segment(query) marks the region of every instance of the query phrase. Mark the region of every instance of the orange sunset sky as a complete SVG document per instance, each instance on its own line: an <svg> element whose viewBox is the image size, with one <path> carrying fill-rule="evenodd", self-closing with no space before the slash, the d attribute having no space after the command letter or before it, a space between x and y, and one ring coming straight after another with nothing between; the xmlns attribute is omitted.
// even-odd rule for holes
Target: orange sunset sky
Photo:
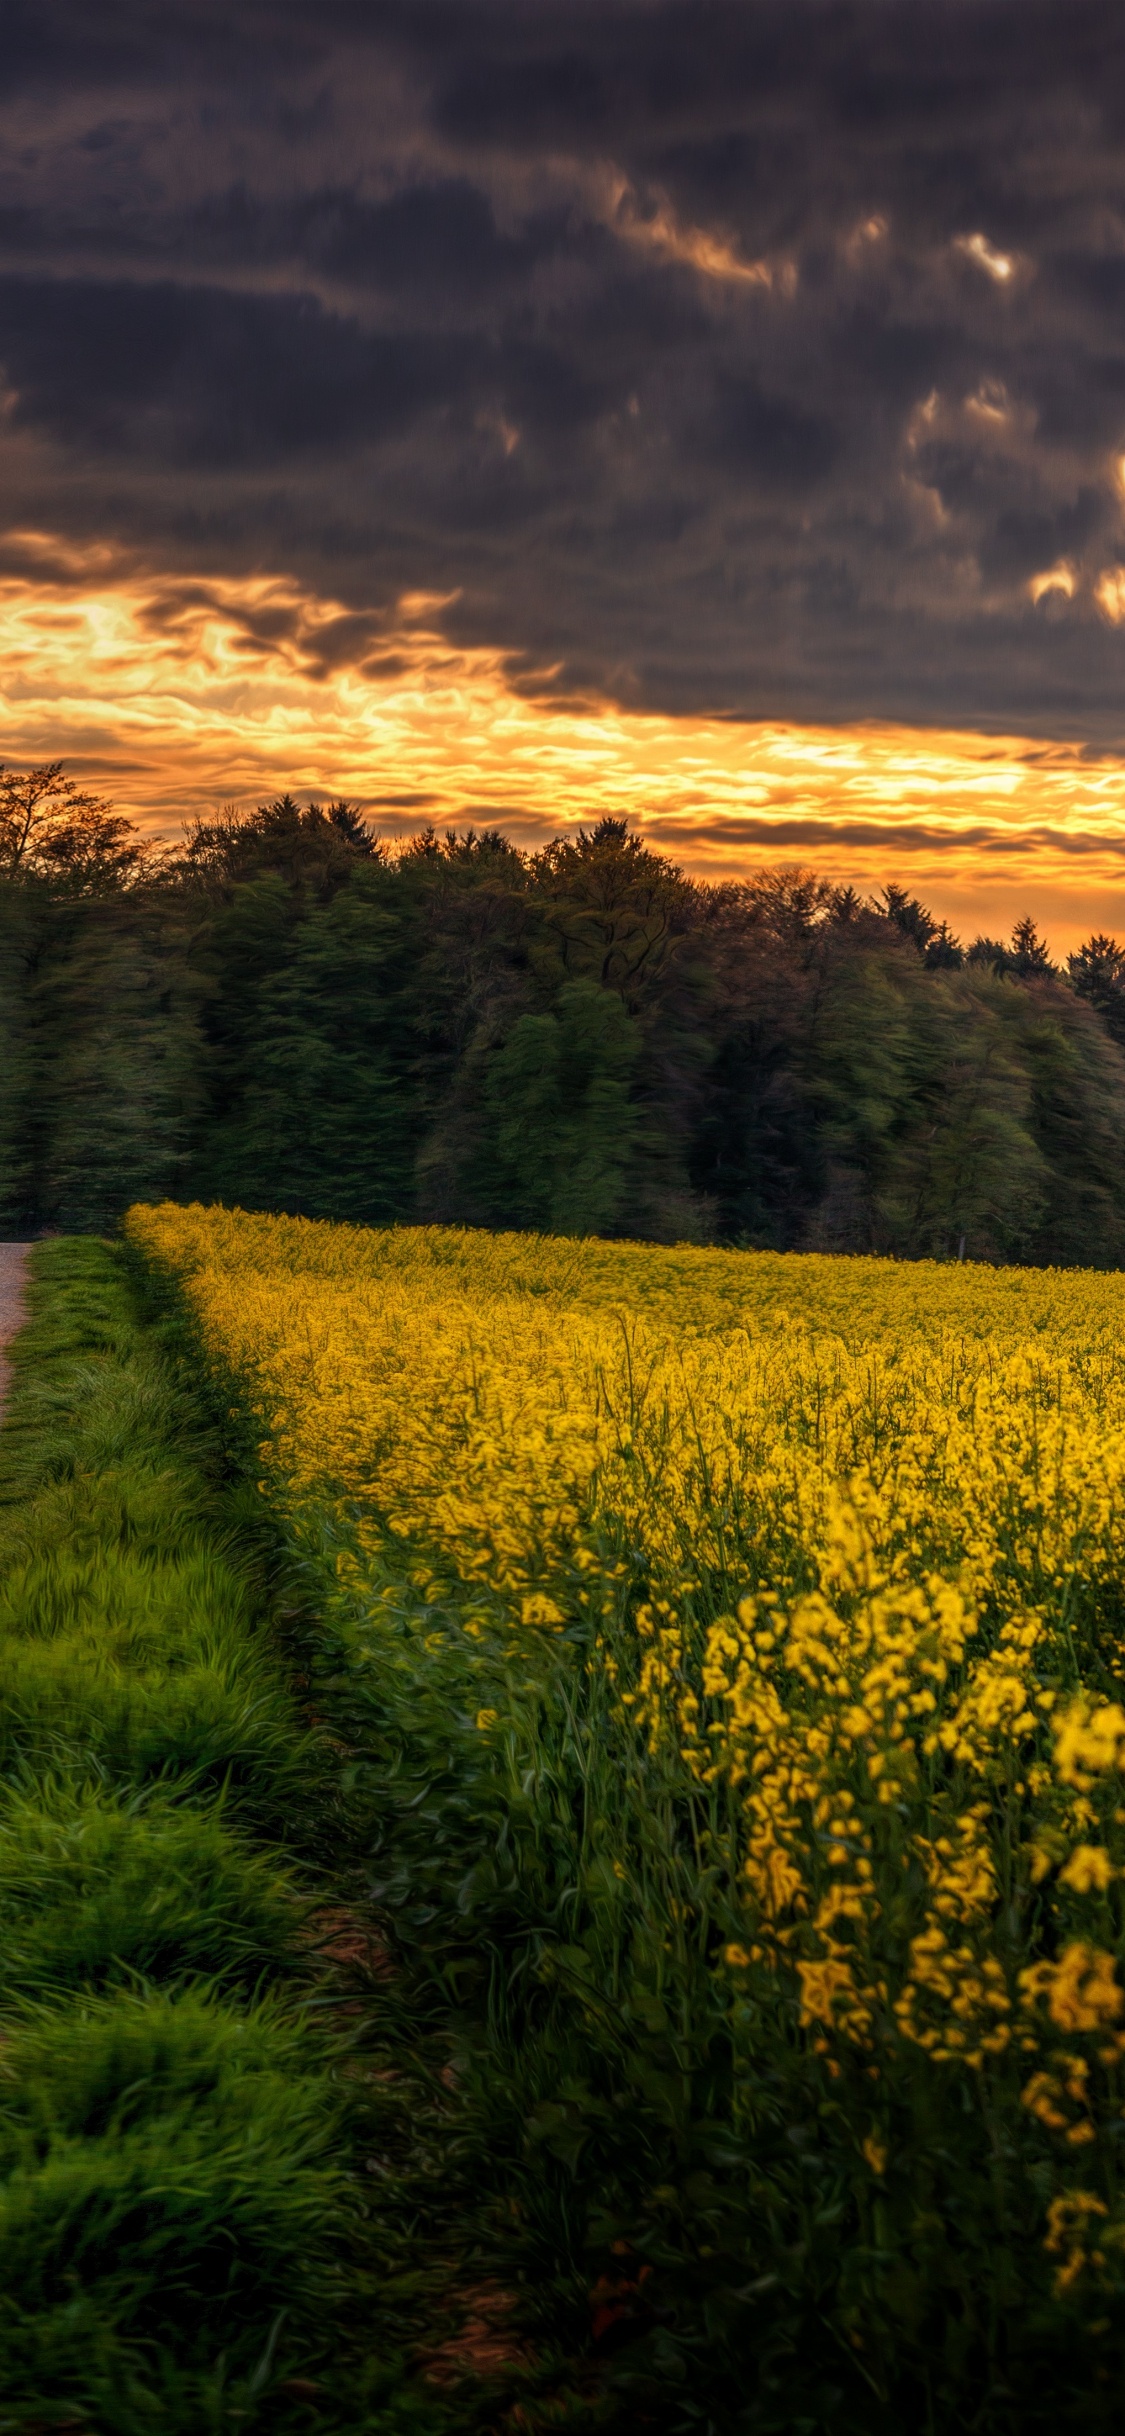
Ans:
<svg viewBox="0 0 1125 2436"><path fill-rule="evenodd" d="M182 821L231 800L247 806L280 789L359 801L387 839L408 836L426 824L498 823L527 845L606 810L627 816L699 877L734 878L765 862L802 862L866 889L892 877L916 890L959 930L1003 932L1030 907L1061 954L1094 928L1125 929L1125 760L1080 745L872 721L818 725L625 711L603 698L555 699L551 670L514 672L498 650L451 647L441 633L442 598L404 596L395 613L366 619L282 576L233 579L145 576L118 568L108 546L69 554L67 583L35 577L38 554L58 568L59 542L29 533L17 537L28 572L0 582L3 723L13 761L63 756L70 771L109 795L153 836L175 839ZM332 665L331 642L346 628L353 641L346 665Z"/></svg>

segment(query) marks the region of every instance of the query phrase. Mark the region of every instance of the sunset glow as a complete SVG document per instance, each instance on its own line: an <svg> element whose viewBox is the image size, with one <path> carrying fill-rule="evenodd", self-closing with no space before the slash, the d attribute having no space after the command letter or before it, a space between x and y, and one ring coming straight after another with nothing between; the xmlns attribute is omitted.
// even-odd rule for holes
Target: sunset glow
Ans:
<svg viewBox="0 0 1125 2436"><path fill-rule="evenodd" d="M1125 926L1125 762L1075 745L865 722L843 727L643 714L597 700L555 699L551 671L516 670L498 651L454 648L441 633L441 599L406 595L393 616L359 615L280 576L226 580L124 573L107 550L73 554L61 580L57 544L22 535L27 572L0 582L3 723L9 761L61 758L162 838L175 838L181 821L231 801L247 805L283 788L360 800L384 836L402 837L427 824L498 822L526 844L607 811L627 816L698 875L739 877L763 862L800 861L866 888L897 877L958 924L1005 925L1030 904L1061 949L1091 927ZM35 575L35 557L49 554L52 576Z"/></svg>

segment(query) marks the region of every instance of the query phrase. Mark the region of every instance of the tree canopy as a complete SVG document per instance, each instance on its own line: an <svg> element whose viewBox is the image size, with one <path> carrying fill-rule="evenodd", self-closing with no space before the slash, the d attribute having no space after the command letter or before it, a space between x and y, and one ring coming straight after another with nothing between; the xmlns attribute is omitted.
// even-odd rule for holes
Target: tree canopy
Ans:
<svg viewBox="0 0 1125 2436"><path fill-rule="evenodd" d="M131 1198L170 1192L362 1223L427 1220L736 1244L1116 1266L1125 1264L1125 946L1099 932L1059 970L1028 915L1006 940L961 941L894 880L867 899L796 866L717 886L695 882L619 820L605 817L526 855L495 829L424 834L393 852L352 804L276 801L190 826L178 850L153 854L114 807L80 789L57 762L0 775L0 1224L7 1232L108 1226Z"/></svg>

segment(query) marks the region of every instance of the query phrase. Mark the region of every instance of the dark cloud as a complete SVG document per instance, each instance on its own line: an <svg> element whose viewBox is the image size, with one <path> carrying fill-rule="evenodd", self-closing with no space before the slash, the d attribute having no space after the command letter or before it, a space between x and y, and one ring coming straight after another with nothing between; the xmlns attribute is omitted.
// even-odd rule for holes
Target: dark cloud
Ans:
<svg viewBox="0 0 1125 2436"><path fill-rule="evenodd" d="M796 400L764 391L755 379L728 375L721 380L716 397L715 430L718 454L731 471L766 488L803 488L825 477L839 453L840 436L826 415L811 413Z"/></svg>
<svg viewBox="0 0 1125 2436"><path fill-rule="evenodd" d="M391 295L451 297L456 301L513 286L533 269L537 254L536 231L518 238L500 232L488 198L463 177L411 188L374 207L348 195L319 204L310 216L305 242L311 255L328 270L383 288Z"/></svg>
<svg viewBox="0 0 1125 2436"><path fill-rule="evenodd" d="M472 382L473 338L458 344L423 331L371 332L307 296L242 293L165 281L158 285L71 279L34 283L0 279L0 315L14 426L44 431L71 449L91 449L166 466L247 469L385 439L436 406L460 402Z"/></svg>
<svg viewBox="0 0 1125 2436"><path fill-rule="evenodd" d="M888 835L887 821L838 820L828 816L801 818L718 815L708 818L704 830L690 820L664 814L654 826L654 842L665 849L690 849L702 839L709 851L725 848L748 850L766 863L781 856L811 860L830 855L835 862L842 853L886 850ZM959 824L955 830L899 818L894 825L894 845L900 853L927 857L936 865L952 850L963 864L985 866L990 858L1026 862L1034 854L1102 864L1125 860L1125 838L1040 825L1001 829L982 824Z"/></svg>
<svg viewBox="0 0 1125 2436"><path fill-rule="evenodd" d="M0 112L0 524L57 533L68 567L96 540L168 572L289 571L345 604L321 648L325 667L366 651L376 617L405 589L451 595L449 631L553 667L560 692L606 689L628 704L753 716L902 718L1125 738L1125 628L1109 621L1104 575L1125 560L1125 496L1114 466L1125 450L1125 17L1106 0L699 0L284 0L102 0L24 0L5 11L5 91ZM1063 561L1071 588L1032 595L1036 578Z"/></svg>

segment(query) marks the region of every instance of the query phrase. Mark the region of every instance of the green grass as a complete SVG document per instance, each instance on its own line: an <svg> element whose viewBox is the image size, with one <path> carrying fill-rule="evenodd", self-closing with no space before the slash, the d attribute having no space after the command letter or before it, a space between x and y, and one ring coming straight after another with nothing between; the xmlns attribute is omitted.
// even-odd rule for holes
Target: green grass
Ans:
<svg viewBox="0 0 1125 2436"><path fill-rule="evenodd" d="M265 1976L294 1973L302 1960L293 1943L302 1908L293 1878L268 1851L257 1850L227 1822L219 1806L186 1805L162 1791L123 1789L80 1778L49 1778L6 1788L0 1800L0 2002L133 1983L138 1977L163 1983L200 1976L251 1991Z"/></svg>
<svg viewBox="0 0 1125 2436"><path fill-rule="evenodd" d="M402 2140L394 2098L370 2085L356 2028L317 1955L312 1911L338 1892L323 1864L341 1834L338 1757L303 1724L271 1627L263 1542L197 1392L159 1326L140 1317L125 1256L103 1243L57 1241L35 1249L30 1322L14 1346L15 1382L0 1437L0 2431L66 2425L112 2436L197 2436L197 2431L432 2428L445 2414L400 2368L403 2234L388 2199L385 2225L373 2217L362 2152L373 2136Z"/></svg>
<svg viewBox="0 0 1125 2436"><path fill-rule="evenodd" d="M339 2222L345 2182L317 2047L280 2011L261 2005L236 2013L207 1993L117 1992L28 2013L8 2030L0 2092L0 2346L5 2404L71 2400L109 2426L167 2424L169 2395L178 2387L192 2410L214 2408L224 2382L245 2386L263 2357L279 2311L332 2305L332 2232Z"/></svg>

